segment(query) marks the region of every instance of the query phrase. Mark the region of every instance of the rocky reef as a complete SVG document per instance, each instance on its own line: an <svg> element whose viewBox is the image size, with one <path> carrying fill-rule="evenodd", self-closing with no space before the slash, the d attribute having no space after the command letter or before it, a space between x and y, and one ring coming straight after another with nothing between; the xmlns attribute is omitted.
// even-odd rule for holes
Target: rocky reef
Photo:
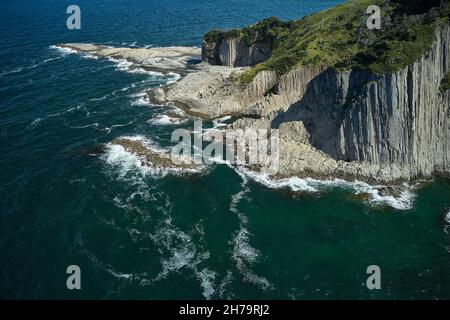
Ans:
<svg viewBox="0 0 450 320"><path fill-rule="evenodd" d="M112 47L101 45L82 43L66 43L59 44L55 47L71 50L76 52L89 54L92 56L100 58L121 59L125 60L131 63L133 68L142 68L148 70L166 73L171 72L184 72L189 66L199 62L201 59L201 53L200 48L192 47L175 47L153 48L128 48Z"/></svg>

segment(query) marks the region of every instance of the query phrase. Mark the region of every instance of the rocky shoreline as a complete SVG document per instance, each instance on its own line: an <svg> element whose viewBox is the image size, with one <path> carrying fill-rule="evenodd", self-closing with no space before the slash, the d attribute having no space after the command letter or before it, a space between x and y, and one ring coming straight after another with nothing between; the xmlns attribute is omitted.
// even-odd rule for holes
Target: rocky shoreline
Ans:
<svg viewBox="0 0 450 320"><path fill-rule="evenodd" d="M150 90L147 95L162 104L183 104L184 111L209 119L231 115L240 118L230 125L231 128L280 128L280 177L299 176L338 177L351 181L356 179L372 183L395 184L431 178L436 175L448 175L450 168L450 91L441 91L439 85L450 69L450 33L450 26L444 25L436 30L436 40L429 51L424 54L420 60L398 71L379 74L356 70L336 71L326 67L314 68L299 67L281 76L272 71L260 71L248 85L243 86L236 80L246 68L223 66L212 66L205 62L198 66L183 79L162 89ZM244 53L231 52L227 56L238 56Z"/></svg>
<svg viewBox="0 0 450 320"><path fill-rule="evenodd" d="M237 80L249 67L240 67L212 65L205 61L198 63L201 52L199 48L180 47L158 48L113 48L88 44L62 44L58 46L104 58L125 59L132 62L135 67L143 67L149 70L181 73L181 79L165 86L149 89L145 96L150 102L160 105L174 105L184 110L186 114L208 120L232 115L235 119L228 127L234 129L244 128L267 129L280 129L280 169L276 178L297 177L342 178L348 181L359 180L374 184L398 184L450 173L450 91L439 92L439 83L450 69L450 45L450 27L446 25L436 31L436 39L430 51L414 64L396 72L378 75L356 70L338 72L326 67L298 67L281 76L273 71L260 71L249 84L244 85ZM226 56L241 56L246 53L230 52ZM243 46L225 46L230 50L237 50Z"/></svg>

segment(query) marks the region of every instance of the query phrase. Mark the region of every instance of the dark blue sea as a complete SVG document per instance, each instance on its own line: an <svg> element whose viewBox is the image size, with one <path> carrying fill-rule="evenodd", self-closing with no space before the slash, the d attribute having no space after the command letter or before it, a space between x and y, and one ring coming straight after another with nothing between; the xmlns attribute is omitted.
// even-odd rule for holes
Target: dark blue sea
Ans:
<svg viewBox="0 0 450 320"><path fill-rule="evenodd" d="M201 46L203 33L215 28L229 29L246 26L273 15L285 20L294 19L334 6L342 1L272 0L145 0L1 0L0 5L0 298L165 299L450 299L450 181L440 178L423 184L401 199L390 199L374 193L371 201L357 196L357 189L345 184L331 183L317 187L317 192L295 192L296 188L274 188L237 173L226 165L215 165L199 175L181 175L143 167L131 155L108 145L113 139L126 136L144 140L161 147L169 146L171 132L176 128L192 126L192 119L177 124L163 123L168 108L152 105L141 98L145 90L175 80L175 76L148 72L134 72L122 63L63 51L54 46L60 43L81 42L125 47ZM81 8L81 30L68 30L66 8L74 4ZM367 268L377 264L381 270L381 291L366 288ZM75 264L81 269L81 290L68 290L66 268Z"/></svg>

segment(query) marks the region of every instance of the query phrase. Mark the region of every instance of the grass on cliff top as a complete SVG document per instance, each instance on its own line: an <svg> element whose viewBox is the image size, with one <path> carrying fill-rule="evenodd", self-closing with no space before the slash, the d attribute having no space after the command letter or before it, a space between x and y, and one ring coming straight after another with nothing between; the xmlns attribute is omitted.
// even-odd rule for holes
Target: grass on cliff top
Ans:
<svg viewBox="0 0 450 320"><path fill-rule="evenodd" d="M222 40L233 39L244 39L249 46L255 43L262 44L271 49L275 48L284 37L291 31L293 23L291 22L284 22L275 17L270 17L255 24L242 29L235 29L227 31L213 30L207 33L204 38L205 41L211 43L216 43Z"/></svg>
<svg viewBox="0 0 450 320"><path fill-rule="evenodd" d="M449 71L441 82L441 84L440 88L442 92L444 92L448 90L450 90L450 73Z"/></svg>
<svg viewBox="0 0 450 320"><path fill-rule="evenodd" d="M271 58L264 62L249 69L240 76L239 82L244 85L250 83L259 71L266 70L274 70L280 75L284 74L295 67L302 66L308 67L327 66L333 67L338 70L346 70L354 68L363 69L378 73L398 70L418 60L426 50L430 49L435 37L435 30L438 24L449 21L450 7L448 3L442 8L429 10L408 15L401 0L351 0L333 8L308 16L296 21L283 24L276 19L277 28L272 28L270 23L257 24L248 28L226 32L215 31L215 36L224 38L247 37L249 44L256 43L262 39L271 40L270 44L273 50ZM369 16L366 12L369 5L379 5L382 12L382 30L369 30L365 24ZM269 29L270 37L261 34ZM408 6L418 1L408 1Z"/></svg>

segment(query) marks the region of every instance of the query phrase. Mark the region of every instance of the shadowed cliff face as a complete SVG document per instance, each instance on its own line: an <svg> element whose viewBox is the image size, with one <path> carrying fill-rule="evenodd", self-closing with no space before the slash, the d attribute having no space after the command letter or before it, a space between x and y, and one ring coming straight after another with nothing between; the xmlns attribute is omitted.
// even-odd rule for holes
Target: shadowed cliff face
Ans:
<svg viewBox="0 0 450 320"><path fill-rule="evenodd" d="M284 22L275 17L271 17L263 20L251 26L238 30L223 31L219 30L213 30L207 33L204 38L202 48L202 56L203 60L213 65L219 65L231 67L241 67L254 66L267 60L272 56L272 51L283 36L290 32L292 26L292 22Z"/></svg>
<svg viewBox="0 0 450 320"><path fill-rule="evenodd" d="M254 44L249 46L244 40L235 38L236 39L222 39L214 43L204 41L202 48L202 59L212 65L220 65L232 67L240 67L253 66L263 62L270 58L271 54L272 54L270 48L262 44Z"/></svg>
<svg viewBox="0 0 450 320"><path fill-rule="evenodd" d="M291 106L289 110L275 118L272 123L273 128L284 122L295 121L303 121L311 136L311 143L318 149L337 159L348 161L366 162L377 165L381 168L395 164L409 168L409 178L429 176L436 172L443 173L450 172L450 91L440 91L440 83L450 69L450 27L447 25L437 30L435 43L430 51L423 56L421 60L400 71L381 75L356 70L339 73L329 70L319 75L310 82L303 98Z"/></svg>

